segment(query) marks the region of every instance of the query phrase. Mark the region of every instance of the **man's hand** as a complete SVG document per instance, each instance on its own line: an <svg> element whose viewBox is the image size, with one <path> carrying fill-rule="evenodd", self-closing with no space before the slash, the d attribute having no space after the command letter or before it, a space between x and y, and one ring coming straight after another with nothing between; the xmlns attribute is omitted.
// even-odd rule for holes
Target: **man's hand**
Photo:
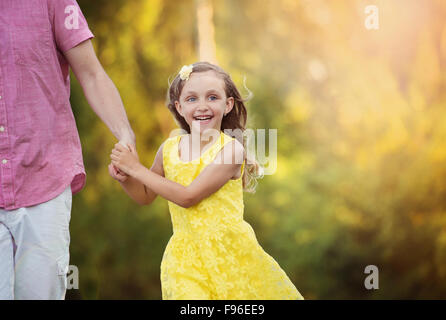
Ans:
<svg viewBox="0 0 446 320"><path fill-rule="evenodd" d="M128 148L128 145L131 145L136 150L135 137L132 131L130 130L126 130L122 132L119 139L119 143L123 145L124 147Z"/></svg>

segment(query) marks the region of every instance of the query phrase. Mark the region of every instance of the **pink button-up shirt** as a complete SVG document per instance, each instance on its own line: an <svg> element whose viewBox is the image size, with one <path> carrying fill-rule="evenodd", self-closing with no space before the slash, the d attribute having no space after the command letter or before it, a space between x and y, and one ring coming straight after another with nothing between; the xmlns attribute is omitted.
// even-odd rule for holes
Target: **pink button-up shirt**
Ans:
<svg viewBox="0 0 446 320"><path fill-rule="evenodd" d="M69 100L70 95L69 64L62 53L93 36L75 0L0 0L0 207L9 210L35 205L57 197L70 183L73 195L82 189L86 179L79 136Z"/></svg>

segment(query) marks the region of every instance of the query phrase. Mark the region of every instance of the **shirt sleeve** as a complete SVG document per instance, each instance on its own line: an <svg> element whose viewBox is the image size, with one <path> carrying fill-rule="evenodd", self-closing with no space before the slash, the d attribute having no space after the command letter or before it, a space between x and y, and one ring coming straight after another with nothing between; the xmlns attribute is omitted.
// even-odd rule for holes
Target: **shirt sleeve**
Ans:
<svg viewBox="0 0 446 320"><path fill-rule="evenodd" d="M48 6L49 16L52 26L52 30L57 47L63 52L67 51L84 41L93 38L94 36L88 26L88 24L76 0L48 0Z"/></svg>

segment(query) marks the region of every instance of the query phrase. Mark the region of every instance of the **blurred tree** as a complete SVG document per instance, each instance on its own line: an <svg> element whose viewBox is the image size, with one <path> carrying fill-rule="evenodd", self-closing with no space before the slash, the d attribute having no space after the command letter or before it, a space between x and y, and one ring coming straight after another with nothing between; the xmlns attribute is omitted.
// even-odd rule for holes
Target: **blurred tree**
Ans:
<svg viewBox="0 0 446 320"><path fill-rule="evenodd" d="M212 63L217 63L216 56L216 45L214 35L213 13L213 9L212 4L209 0L195 0L196 7L196 11L198 35L197 44L198 42L198 56L200 61L206 61Z"/></svg>

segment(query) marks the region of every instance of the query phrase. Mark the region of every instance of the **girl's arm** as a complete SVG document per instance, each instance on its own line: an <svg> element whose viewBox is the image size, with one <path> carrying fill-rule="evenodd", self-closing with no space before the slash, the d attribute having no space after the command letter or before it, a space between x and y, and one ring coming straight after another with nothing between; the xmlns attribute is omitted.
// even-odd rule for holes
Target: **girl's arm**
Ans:
<svg viewBox="0 0 446 320"><path fill-rule="evenodd" d="M129 177L123 182L119 181L121 185L124 190L128 195L133 200L140 205L145 205L150 203L146 200L146 194L144 185L143 185L133 177Z"/></svg>
<svg viewBox="0 0 446 320"><path fill-rule="evenodd" d="M206 167L190 185L185 186L167 179L153 172L138 162L127 149L117 144L111 156L113 164L120 169L146 186L155 193L172 202L182 207L187 208L191 207L220 189L228 180L237 175L244 157L244 148L238 141L234 140L233 142L226 144L216 157L214 161Z"/></svg>
<svg viewBox="0 0 446 320"><path fill-rule="evenodd" d="M149 189L142 183L130 175L125 181L119 181L121 185L124 190L129 196L131 198L140 205L148 205L152 203L155 199L157 195L156 193ZM163 163L163 143L158 150L151 168L149 169L153 172L161 176L164 176ZM129 146L132 153L137 156L136 151Z"/></svg>

